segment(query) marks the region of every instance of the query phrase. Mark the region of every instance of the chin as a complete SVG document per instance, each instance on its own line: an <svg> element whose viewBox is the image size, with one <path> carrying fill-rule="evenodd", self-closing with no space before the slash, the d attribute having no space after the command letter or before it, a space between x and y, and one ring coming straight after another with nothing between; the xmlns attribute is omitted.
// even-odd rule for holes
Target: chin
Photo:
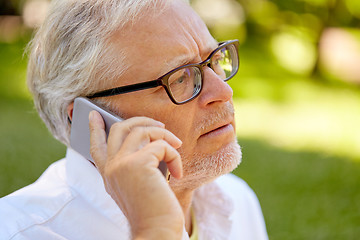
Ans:
<svg viewBox="0 0 360 240"><path fill-rule="evenodd" d="M236 139L215 152L211 154L199 154L199 153L188 156L180 150L179 151L182 158L183 166L183 178L178 180L176 179L171 179L170 184L173 190L179 189L194 190L199 187L205 184L214 180L218 177L225 174L229 173L237 167L241 163L242 155L241 149Z"/></svg>

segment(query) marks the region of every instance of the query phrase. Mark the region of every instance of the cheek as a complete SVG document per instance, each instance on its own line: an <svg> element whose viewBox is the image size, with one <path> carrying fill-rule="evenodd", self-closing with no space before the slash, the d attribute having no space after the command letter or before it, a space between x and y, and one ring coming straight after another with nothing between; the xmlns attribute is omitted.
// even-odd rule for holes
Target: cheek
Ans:
<svg viewBox="0 0 360 240"><path fill-rule="evenodd" d="M181 107L176 106L170 110L165 110L157 111L157 113L153 115L153 118L164 123L166 128L183 141L183 147L190 145L195 141L194 132L194 128L193 126L195 115L190 112L185 110Z"/></svg>
<svg viewBox="0 0 360 240"><path fill-rule="evenodd" d="M164 123L166 128L177 136L183 141L185 140L184 138L191 129L191 124L192 122L191 117L186 115L186 113L181 112L176 110L176 109L171 110L173 111L169 111L165 113L164 111L160 112L153 117Z"/></svg>
<svg viewBox="0 0 360 240"><path fill-rule="evenodd" d="M186 112L179 112L170 114L166 119L167 123L165 123L166 128L178 137L182 141L182 145L180 149L178 149L180 153L185 154L185 156L189 156L196 151L197 144L197 140L194 125L195 119L195 115L188 111Z"/></svg>
<svg viewBox="0 0 360 240"><path fill-rule="evenodd" d="M132 99L132 95L130 98L129 96L122 101L121 95L115 103L118 111L125 119L137 116L143 116L148 117L161 122L165 124L166 129L170 131L178 137L183 143L182 147L188 149L192 146L195 146L196 139L196 135L194 127L194 124L196 116L195 112L191 109L189 109L185 106L179 106L175 105L170 102L159 102L155 104L153 98L152 101L147 101L146 97L142 96L142 101L140 101L136 98ZM145 104L150 103L152 104Z"/></svg>
<svg viewBox="0 0 360 240"><path fill-rule="evenodd" d="M126 119L134 117L143 116L155 119L161 121L157 116L162 110L156 107L163 104L154 103L154 99L149 97L145 92L139 91L132 93L114 96L117 98L112 102L112 108L116 109L120 116Z"/></svg>

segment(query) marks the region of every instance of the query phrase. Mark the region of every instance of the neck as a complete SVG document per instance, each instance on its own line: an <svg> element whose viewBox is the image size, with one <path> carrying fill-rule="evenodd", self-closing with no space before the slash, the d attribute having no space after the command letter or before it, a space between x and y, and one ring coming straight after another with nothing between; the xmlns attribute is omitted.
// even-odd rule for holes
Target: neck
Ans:
<svg viewBox="0 0 360 240"><path fill-rule="evenodd" d="M192 222L191 209L193 193L193 190L181 190L183 191L178 191L174 192L178 200L183 211L184 216L185 220L185 228L189 235L191 235L192 229Z"/></svg>

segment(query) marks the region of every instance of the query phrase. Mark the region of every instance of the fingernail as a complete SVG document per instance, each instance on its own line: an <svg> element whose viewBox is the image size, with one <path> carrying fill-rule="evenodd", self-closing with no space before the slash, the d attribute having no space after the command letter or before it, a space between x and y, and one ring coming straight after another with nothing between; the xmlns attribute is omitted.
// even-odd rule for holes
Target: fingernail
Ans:
<svg viewBox="0 0 360 240"><path fill-rule="evenodd" d="M158 126L165 127L165 124L159 121L156 122L160 125Z"/></svg>
<svg viewBox="0 0 360 240"><path fill-rule="evenodd" d="M179 148L182 144L182 141L178 138L177 139L179 143Z"/></svg>

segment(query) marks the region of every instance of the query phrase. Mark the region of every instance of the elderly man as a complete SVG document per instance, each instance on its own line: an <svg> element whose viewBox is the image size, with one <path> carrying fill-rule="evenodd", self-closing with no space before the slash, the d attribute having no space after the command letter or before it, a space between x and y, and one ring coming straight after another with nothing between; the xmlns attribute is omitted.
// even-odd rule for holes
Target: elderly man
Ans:
<svg viewBox="0 0 360 240"><path fill-rule="evenodd" d="M89 114L91 153L95 165L70 148L64 159L52 164L37 182L1 199L0 206L0 239L190 239L267 239L266 229L258 201L254 193L241 179L229 174L240 162L241 156L240 148L236 141L232 91L226 81L233 77L238 68L238 42L233 40L219 43L211 36L203 22L184 0L53 0L48 15L32 42L28 70L28 83L40 115L54 136L68 146L75 98L81 96L90 98L99 105L114 112L125 120L112 126L107 140L101 115L94 111ZM159 171L158 166L164 160L171 174L169 181Z"/></svg>

